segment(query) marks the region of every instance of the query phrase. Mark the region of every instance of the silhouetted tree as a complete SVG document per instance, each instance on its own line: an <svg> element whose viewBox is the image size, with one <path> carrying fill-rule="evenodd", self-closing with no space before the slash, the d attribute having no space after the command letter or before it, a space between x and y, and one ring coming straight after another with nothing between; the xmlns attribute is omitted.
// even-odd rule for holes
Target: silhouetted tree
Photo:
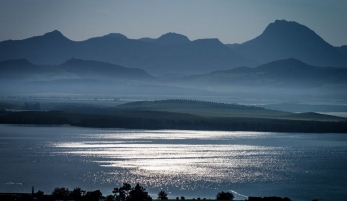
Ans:
<svg viewBox="0 0 347 201"><path fill-rule="evenodd" d="M52 197L56 199L63 200L64 200L68 199L69 195L69 191L68 188L63 187L59 188L57 186L57 189L56 187L52 193Z"/></svg>
<svg viewBox="0 0 347 201"><path fill-rule="evenodd" d="M90 191L86 193L83 197L83 200L88 201L99 201L99 200L102 195L103 194L99 191L101 190L98 190L94 191Z"/></svg>
<svg viewBox="0 0 347 201"><path fill-rule="evenodd" d="M129 201L152 201L152 198L147 194L149 193L145 191L147 190L145 189L141 186L138 184L129 192L128 198L127 196L126 200Z"/></svg>
<svg viewBox="0 0 347 201"><path fill-rule="evenodd" d="M216 199L219 200L233 200L234 196L232 193L228 192L227 192L221 191L223 192L219 192L216 196Z"/></svg>
<svg viewBox="0 0 347 201"><path fill-rule="evenodd" d="M116 199L117 200L121 201L125 201L129 194L129 192L131 189L131 185L127 183L123 183L123 186L119 188L114 188L114 190L112 192L114 195Z"/></svg>
<svg viewBox="0 0 347 201"><path fill-rule="evenodd" d="M115 197L113 195L110 195L106 196L106 197L105 201L115 201Z"/></svg>
<svg viewBox="0 0 347 201"><path fill-rule="evenodd" d="M40 190L36 192L35 195L36 198L42 198L44 196L44 192Z"/></svg>
<svg viewBox="0 0 347 201"><path fill-rule="evenodd" d="M75 200L80 200L81 198L85 193L86 192L80 189L82 188L77 187L75 188L74 189L74 190L70 192L70 197Z"/></svg>
<svg viewBox="0 0 347 201"><path fill-rule="evenodd" d="M158 199L163 200L168 200L167 195L168 194L164 191L160 191L158 194Z"/></svg>

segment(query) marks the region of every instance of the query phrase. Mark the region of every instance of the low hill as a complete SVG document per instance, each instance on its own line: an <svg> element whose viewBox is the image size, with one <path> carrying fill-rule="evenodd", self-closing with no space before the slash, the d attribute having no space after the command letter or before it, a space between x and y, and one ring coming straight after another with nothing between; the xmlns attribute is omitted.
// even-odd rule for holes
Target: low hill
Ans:
<svg viewBox="0 0 347 201"><path fill-rule="evenodd" d="M90 127L113 128L146 129L166 129L189 130L212 130L235 131L251 131L274 132L296 132L319 133L347 133L347 121L308 121L296 120L257 118L234 117L216 118L209 118L186 114L169 112L153 111L126 111L122 110L112 115L85 114L69 112L41 112L35 111L21 112L17 112L0 116L0 123L5 124L29 124L52 125L68 125Z"/></svg>
<svg viewBox="0 0 347 201"><path fill-rule="evenodd" d="M104 62L90 61L78 59L71 59L67 61L62 64L54 66L43 66L35 65L28 61L24 59L17 60L8 60L0 62L0 78L4 79L18 79L33 80L37 81L42 80L74 79L82 79L105 80L148 80L156 79L155 78L143 70L140 69L128 68L121 66Z"/></svg>
<svg viewBox="0 0 347 201"><path fill-rule="evenodd" d="M235 104L228 104L222 103L191 100L172 99L172 100L149 101L145 101L133 102L120 105L116 106L116 109L120 110L137 111L160 111L189 114L198 116L212 118L232 117L241 118L276 119L299 120L306 120L329 121L341 121L346 120L343 118L315 113L298 113L284 112L276 110L265 109L261 107L254 106L250 106Z"/></svg>
<svg viewBox="0 0 347 201"><path fill-rule="evenodd" d="M320 67L312 66L296 59L291 58L272 62L254 68L242 67L224 71L217 71L206 74L189 76L181 80L184 83L196 84L202 86L210 85L239 86L270 87L277 88L275 87L284 88L297 88L302 89L306 88L321 87L327 85L347 85L347 68Z"/></svg>

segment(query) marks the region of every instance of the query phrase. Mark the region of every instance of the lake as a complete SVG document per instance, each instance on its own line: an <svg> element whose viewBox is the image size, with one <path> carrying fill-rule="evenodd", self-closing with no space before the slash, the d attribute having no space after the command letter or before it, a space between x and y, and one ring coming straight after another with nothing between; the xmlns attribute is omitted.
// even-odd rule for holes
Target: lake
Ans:
<svg viewBox="0 0 347 201"><path fill-rule="evenodd" d="M285 196L298 201L317 199L321 201L328 200L344 200L347 196L347 134L310 134L288 133L239 132L158 130L96 129L92 128L50 126L6 125L0 125L0 192L31 192L31 186L35 186L35 191L42 190L47 194L51 193L55 187L67 187L72 190L76 186L88 191L100 189L105 196L110 194L114 187L120 187L123 182L128 182L133 185L138 182L148 190L155 200L156 194L162 189L167 192L170 200L182 195L188 198L214 198L218 191L232 191L237 199L244 199L248 196Z"/></svg>

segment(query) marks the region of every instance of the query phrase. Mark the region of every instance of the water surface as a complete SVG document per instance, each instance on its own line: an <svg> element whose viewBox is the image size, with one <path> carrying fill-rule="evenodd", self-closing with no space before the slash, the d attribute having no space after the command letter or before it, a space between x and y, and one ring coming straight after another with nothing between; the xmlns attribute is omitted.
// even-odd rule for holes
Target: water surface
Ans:
<svg viewBox="0 0 347 201"><path fill-rule="evenodd" d="M32 185L48 194L56 187L67 187L71 189L78 186L86 190L93 190L100 189L104 195L111 194L112 188L120 186L124 181L133 184L138 182L146 187L153 196L161 189L165 190L171 199L183 195L187 198L214 198L218 191L231 191L235 193L237 199L245 199L244 195L255 196L286 196L296 200L311 200L315 198L322 200L343 200L347 195L347 135L341 134L301 134L250 132L237 132L154 130L98 129L71 127L52 127L30 126L0 125L0 157L1 163L0 192L31 192Z"/></svg>

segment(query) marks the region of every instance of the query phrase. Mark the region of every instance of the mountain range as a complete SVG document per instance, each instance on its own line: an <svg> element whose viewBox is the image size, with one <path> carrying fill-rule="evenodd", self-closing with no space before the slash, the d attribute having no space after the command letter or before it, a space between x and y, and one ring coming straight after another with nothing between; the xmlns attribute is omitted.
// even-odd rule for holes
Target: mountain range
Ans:
<svg viewBox="0 0 347 201"><path fill-rule="evenodd" d="M182 35L171 33L166 34L151 42L147 42L140 40L129 39L121 34L111 34L101 37L92 38L85 41L78 42L69 40L58 31L54 31L44 35L16 41L8 40L0 43L0 60L17 59L26 59L32 63L44 65L57 65L71 58L75 58L107 62L133 68L141 68L153 74L189 73L202 72L209 72L214 69L227 69L243 65L251 66L255 66L257 63L235 53L223 44L217 39L203 39L191 41L186 37Z"/></svg>
<svg viewBox="0 0 347 201"><path fill-rule="evenodd" d="M58 31L47 33L41 36L37 36L22 40L9 40L0 42L0 61L12 59L25 59L37 65L58 65L72 58L76 58L84 60L92 60L109 63L132 68L137 68L145 70L150 73L155 75L172 74L188 74L207 73L219 70L226 70L242 66L253 67L273 61L290 58L294 58L302 61L310 65L332 67L347 67L346 46L338 47L333 47L325 41L313 31L307 27L295 22L290 22L283 20L277 20L267 26L263 33L254 39L241 44L232 44L226 45L222 43L217 39L200 39L192 41L187 37L183 35L175 33L167 33L156 39L150 38L130 39L123 35L118 33L113 33L100 37L91 38L87 40L78 42L70 40Z"/></svg>

